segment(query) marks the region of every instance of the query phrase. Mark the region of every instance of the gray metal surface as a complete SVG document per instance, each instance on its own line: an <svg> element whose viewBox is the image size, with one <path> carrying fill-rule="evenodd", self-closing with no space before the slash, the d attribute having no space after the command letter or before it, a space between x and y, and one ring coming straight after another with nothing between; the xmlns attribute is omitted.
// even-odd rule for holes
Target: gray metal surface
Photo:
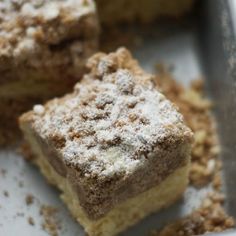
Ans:
<svg viewBox="0 0 236 236"><path fill-rule="evenodd" d="M217 118L219 134L221 140L222 148L223 171L224 183L224 188L227 196L226 207L230 215L236 217L236 136L236 65L236 1L234 0L225 1L227 0L210 0L205 2L205 10L200 18L205 20L201 22L200 33L200 41L202 44L202 63L204 71L207 76L208 90L209 94L215 102L215 113Z"/></svg>
<svg viewBox="0 0 236 236"><path fill-rule="evenodd" d="M40 227L43 220L39 213L40 206L44 204L57 207L59 210L57 215L62 225L59 235L72 236L84 235L82 229L72 218L64 205L59 199L57 190L47 184L43 177L36 168L22 159L20 155L11 150L2 150L0 153L0 174L2 169L6 169L7 173L4 175L0 175L0 235L6 236L25 235L44 236L49 235ZM210 33L206 40L198 36L199 31L196 24L182 26L174 26L168 27L168 31L162 29L166 26L159 25L151 28L141 35L144 41L142 45L132 50L135 56L146 70L152 71L155 64L159 63L174 66L173 75L180 81L187 85L193 79L197 78L203 74L209 79L208 86L210 94L216 100L217 106L216 112L220 122L227 122L222 117L222 106L228 106L232 109L232 105L225 104L228 100L224 98L224 93L228 93L225 87L220 98L226 100L224 101L217 99L218 89L222 87L221 83L227 83L218 76L224 76L226 65L218 74L215 70L212 52L210 49L215 49L210 43ZM133 228L122 234L124 236L144 236L152 229L162 226L169 221L185 215L200 204L201 200L210 189L206 188L200 191L193 188L188 188L183 198L173 206L159 213L152 215ZM230 213L236 216L235 205L236 198L235 191L231 189L235 184L234 179L230 178L227 173L233 173L235 163L234 156L236 152L232 153L236 146L233 137L236 133L236 130L231 136L231 142L222 142L225 148L223 157L225 163L223 171L226 177L225 187L229 184L230 188L225 188L231 209ZM27 206L25 203L25 198L29 193L35 196L36 200L33 205ZM228 134L224 129L224 123L220 125L220 132L223 141ZM30 226L27 220L29 216L33 217L35 221L35 226ZM209 8L214 1L208 1ZM8 197L4 196L4 191L9 193ZM231 236L236 235L234 231L233 234L224 234ZM215 77L219 78L217 83L215 83ZM203 66L209 64L209 67ZM208 48L205 50L206 44ZM208 56L205 55L206 51Z"/></svg>

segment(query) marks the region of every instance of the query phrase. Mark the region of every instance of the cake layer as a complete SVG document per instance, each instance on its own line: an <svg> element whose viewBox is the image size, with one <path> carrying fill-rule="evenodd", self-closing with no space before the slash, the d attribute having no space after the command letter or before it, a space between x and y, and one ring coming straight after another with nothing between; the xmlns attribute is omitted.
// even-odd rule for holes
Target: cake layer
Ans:
<svg viewBox="0 0 236 236"><path fill-rule="evenodd" d="M35 157L33 161L40 169L49 182L61 190L61 197L69 209L72 215L83 227L86 233L90 236L111 236L116 235L121 232L132 226L150 214L155 212L172 204L179 198L181 197L188 183L189 162L183 166L177 169L166 178L158 185L132 198L130 198L119 204L111 210L103 217L97 220L91 220L84 211L81 205L76 192L73 188L68 180L57 173L48 161L46 157L42 155L43 152L37 143L32 143L31 148L33 148Z"/></svg>

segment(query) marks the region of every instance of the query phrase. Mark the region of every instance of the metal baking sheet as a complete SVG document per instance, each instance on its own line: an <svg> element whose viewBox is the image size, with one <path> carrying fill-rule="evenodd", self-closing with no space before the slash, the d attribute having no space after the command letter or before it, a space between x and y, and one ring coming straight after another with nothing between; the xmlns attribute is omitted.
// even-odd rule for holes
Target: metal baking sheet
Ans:
<svg viewBox="0 0 236 236"><path fill-rule="evenodd" d="M43 218L39 213L41 205L49 205L58 208L57 216L62 225L58 235L79 236L85 235L81 226L73 219L65 206L59 198L59 192L53 187L48 185L44 178L40 173L38 169L23 159L20 154L13 150L0 150L0 235L7 236L24 235L45 236L49 234L42 229ZM152 72L155 64L162 63L174 67L173 74L176 79L187 86L192 79L196 79L203 75L208 79L209 76L213 77L216 72L214 70L213 62L208 62L205 57L203 47L210 44L211 34L205 41L198 34L205 31L203 27L199 32L199 21L197 24L194 20L189 23L178 25L173 24L170 26L158 24L151 27L143 32L138 29L137 36L142 38L143 42L140 46L131 48L135 57L139 60L141 64L147 71ZM142 236L147 235L150 230L158 228L162 226L167 222L185 215L189 213L200 204L201 200L208 192L209 188L199 190L189 187L181 200L169 208L148 217L140 223L127 231L121 234L123 236ZM223 143L227 147L222 154L230 157L225 160L226 164L225 167L230 168L230 161L232 161L232 154L229 154L232 147L228 144ZM229 204L233 205L235 210L235 196L231 190L226 187L225 192L230 199ZM215 99L214 83L213 78L208 82L209 94ZM32 194L35 198L34 204L30 205L25 204L25 199L28 194ZM32 217L36 224L32 227L28 222L28 217ZM211 50L210 45L205 52L209 53L208 61L210 60ZM220 135L226 135L226 133L220 126ZM211 7L213 1L208 0L206 6ZM207 71L203 66L210 65ZM222 104L216 98L217 105ZM219 114L219 122L223 122ZM7 170L4 175L2 170ZM231 214L236 215L231 209ZM228 181L227 174L224 175ZM219 3L223 1L214 1ZM223 73L223 69L219 72ZM234 186L234 182L230 186Z"/></svg>

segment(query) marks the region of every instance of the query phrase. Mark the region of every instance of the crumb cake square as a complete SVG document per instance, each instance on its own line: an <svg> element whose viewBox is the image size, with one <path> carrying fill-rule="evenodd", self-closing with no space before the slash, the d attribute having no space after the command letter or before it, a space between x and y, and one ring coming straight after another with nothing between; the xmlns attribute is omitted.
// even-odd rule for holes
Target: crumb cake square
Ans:
<svg viewBox="0 0 236 236"><path fill-rule="evenodd" d="M189 128L185 126L182 115L177 111L176 107L157 90L153 77L142 70L126 49L120 48L116 52L108 54L98 53L89 59L87 65L88 73L84 75L82 81L76 84L72 93L60 98L53 99L44 105L36 105L32 111L24 114L20 117L20 126L34 156L33 162L37 164L48 180L62 191L62 198L68 206L72 214L84 228L89 236L110 236L115 235L136 223L149 214L169 205L181 196L187 185L192 137L192 133Z"/></svg>
<svg viewBox="0 0 236 236"><path fill-rule="evenodd" d="M97 49L98 33L99 29L97 19L95 6L93 0L55 0L51 1L43 0L4 0L0 2L0 71L1 75L0 82L0 106L1 114L0 123L0 131L5 128L7 134L17 127L16 117L21 113L31 108L35 102L41 102L69 91L73 88L75 82L80 78L84 71L84 66L86 59L92 55Z"/></svg>

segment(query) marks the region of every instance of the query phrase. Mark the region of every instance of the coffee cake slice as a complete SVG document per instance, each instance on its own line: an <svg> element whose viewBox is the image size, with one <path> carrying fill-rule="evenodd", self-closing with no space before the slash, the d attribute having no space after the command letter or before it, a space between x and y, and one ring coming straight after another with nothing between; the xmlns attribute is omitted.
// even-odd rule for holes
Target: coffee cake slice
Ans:
<svg viewBox="0 0 236 236"><path fill-rule="evenodd" d="M99 30L94 2L91 0L54 0L50 1L44 0L4 0L0 2L0 71L1 75L0 80L0 108L1 112L0 123L0 133L3 134L5 128L7 134L15 130L17 126L16 117L21 113L31 108L33 104L42 102L48 99L65 93L71 90L78 79L84 72L85 61L97 50L98 32Z"/></svg>
<svg viewBox="0 0 236 236"><path fill-rule="evenodd" d="M184 125L182 116L171 102L166 99L157 89L152 76L144 72L126 49L120 48L116 52L108 54L99 53L90 58L87 63L88 73L84 75L82 81L75 86L74 92L58 99L54 99L43 105L36 105L33 110L21 116L20 121L20 126L34 156L33 162L40 167L41 171L51 183L56 185L62 192L62 197L73 215L83 227L90 236L110 236L115 235L136 223L149 214L169 205L179 198L185 189L188 182L188 175L192 137L192 133L189 128Z"/></svg>

